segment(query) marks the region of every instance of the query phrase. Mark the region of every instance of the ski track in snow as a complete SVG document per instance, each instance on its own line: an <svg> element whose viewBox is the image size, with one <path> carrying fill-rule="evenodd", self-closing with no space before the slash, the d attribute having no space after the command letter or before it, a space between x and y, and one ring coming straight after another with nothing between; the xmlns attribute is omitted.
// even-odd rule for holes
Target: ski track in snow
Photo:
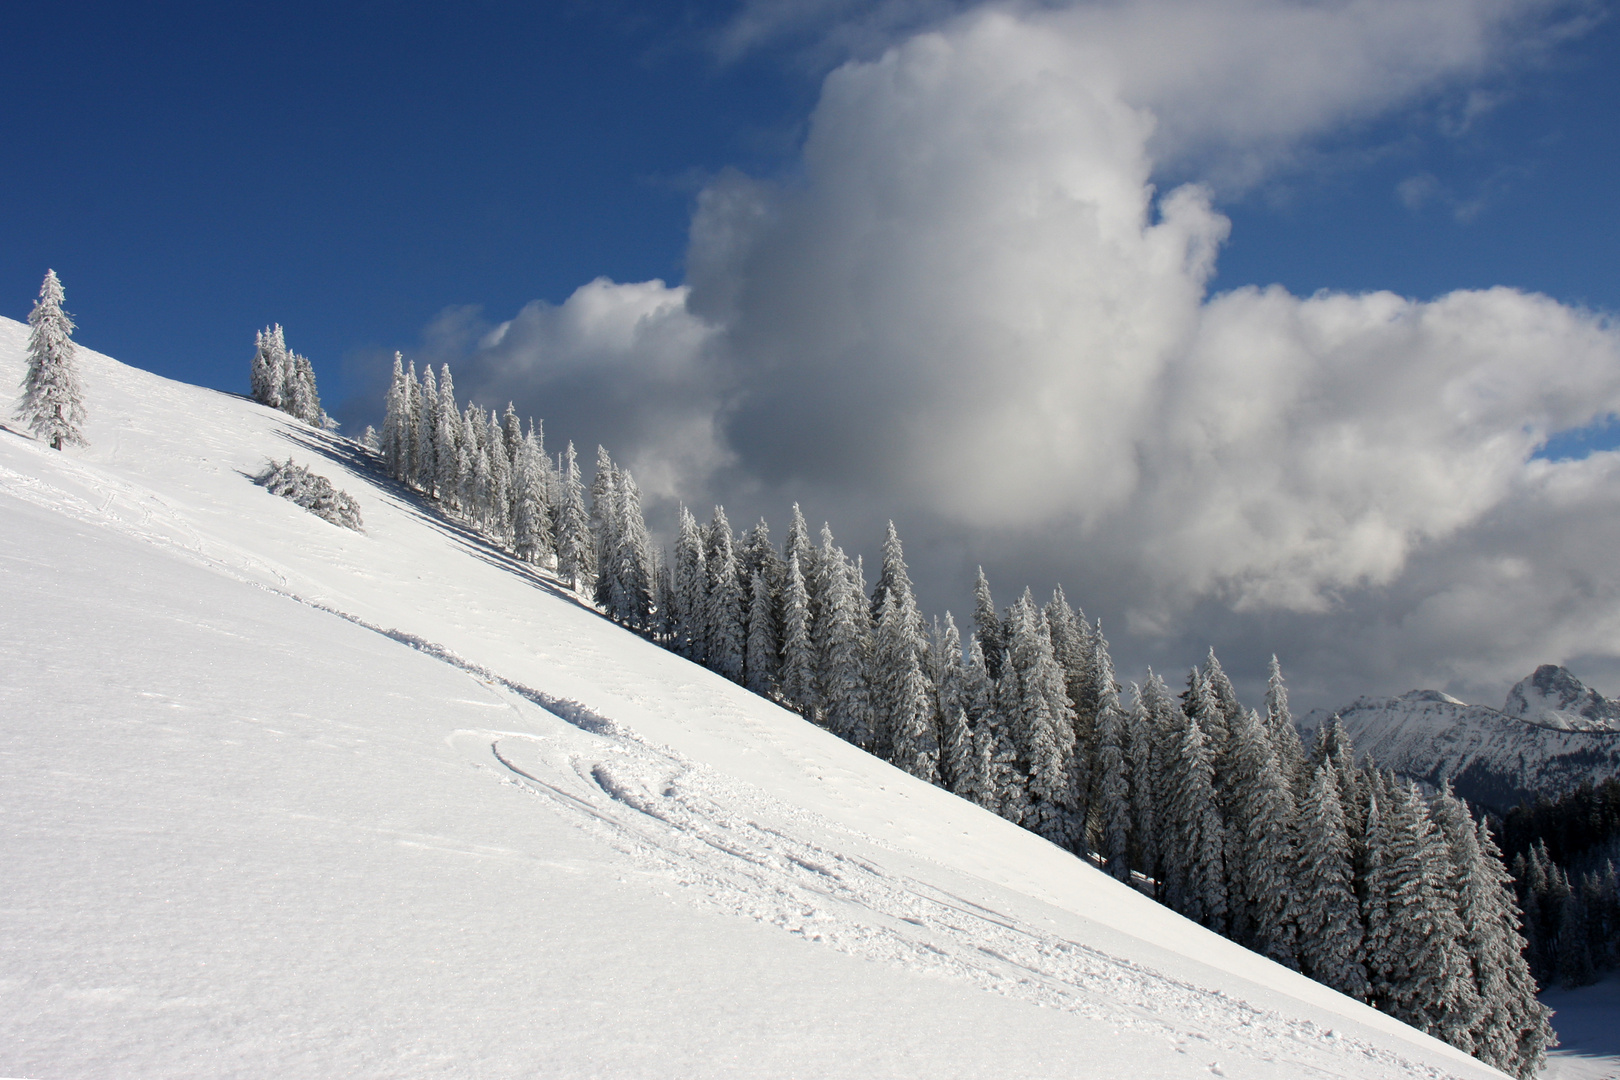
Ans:
<svg viewBox="0 0 1620 1080"><path fill-rule="evenodd" d="M1452 1075L1309 1021L1295 1020L1115 957L1099 949L1036 931L997 911L866 858L818 844L806 834L831 833L884 853L895 849L685 759L669 748L651 746L622 726L581 704L514 682L418 636L374 624L326 605L292 597L461 669L492 692L512 695L595 739L561 741L532 733L462 729L449 737L473 763L547 801L551 807L710 907L768 924L851 955L964 981L1000 995L1157 1035L1187 1054L1257 1054L1264 1060L1286 1059L1299 1076L1339 1076L1346 1049L1401 1076L1441 1078Z"/></svg>
<svg viewBox="0 0 1620 1080"><path fill-rule="evenodd" d="M1295 1076L1341 1076L1347 1052L1392 1075L1440 1078L1452 1074L1306 1020L1295 1020L1032 927L884 863L916 861L918 857L815 815L641 740L625 727L581 704L515 682L418 636L379 625L291 590L282 570L229 546L212 544L156 494L68 458L52 458L77 491L0 466L0 493L160 546L224 575L341 618L460 669L492 692L540 708L585 736L567 740L489 729L456 731L449 739L472 763L533 794L646 869L680 885L689 898L855 956L969 983L997 994L1159 1037L1194 1060L1234 1055L1281 1063ZM844 852L812 839L836 834Z"/></svg>

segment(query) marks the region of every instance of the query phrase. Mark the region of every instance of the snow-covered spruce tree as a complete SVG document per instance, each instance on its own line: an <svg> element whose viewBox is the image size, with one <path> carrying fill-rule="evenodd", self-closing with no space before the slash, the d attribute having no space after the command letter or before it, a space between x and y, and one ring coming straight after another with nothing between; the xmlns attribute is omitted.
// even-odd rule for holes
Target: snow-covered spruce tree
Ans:
<svg viewBox="0 0 1620 1080"><path fill-rule="evenodd" d="M674 651L695 663L704 664L707 658L708 630L708 576L705 564L705 545L703 531L687 508L682 506L679 513L679 523L672 570L673 601L675 608L676 635L674 642Z"/></svg>
<svg viewBox="0 0 1620 1080"><path fill-rule="evenodd" d="M289 356L286 370L287 378L285 395L287 399L283 407L290 415L312 426L325 427L326 416L321 407L312 365L307 357L294 353Z"/></svg>
<svg viewBox="0 0 1620 1080"><path fill-rule="evenodd" d="M616 501L617 469L604 447L598 444L595 471L590 488L590 525L593 542L593 561L597 571L594 600L606 609L610 604L608 593L611 587L610 565L613 552L617 546L615 509Z"/></svg>
<svg viewBox="0 0 1620 1080"><path fill-rule="evenodd" d="M285 409L287 402L287 368L289 357L281 326L277 324L257 332L255 354L250 366L250 395L254 401L277 410Z"/></svg>
<svg viewBox="0 0 1620 1080"><path fill-rule="evenodd" d="M1151 815L1151 841L1154 858L1151 873L1156 882L1163 882L1170 850L1166 837L1170 822L1168 805L1170 784L1169 765L1179 752L1180 724L1187 718L1162 677L1150 668L1142 690L1142 703L1150 719L1152 772L1151 781L1154 803ZM1162 889L1154 894L1163 901Z"/></svg>
<svg viewBox="0 0 1620 1080"><path fill-rule="evenodd" d="M1229 867L1229 918L1234 940L1286 966L1297 968L1296 948L1295 839L1297 825L1291 785L1282 774L1263 723L1256 712L1241 713L1231 725L1233 775L1229 783L1230 807L1227 827L1240 868Z"/></svg>
<svg viewBox="0 0 1620 1080"><path fill-rule="evenodd" d="M1103 857L1105 869L1118 880L1128 882L1130 878L1130 849L1131 813L1129 768L1126 755L1127 719L1116 694L1109 694L1100 702L1095 722L1096 756L1096 779L1090 802L1099 832L1099 854Z"/></svg>
<svg viewBox="0 0 1620 1080"><path fill-rule="evenodd" d="M948 610L938 631L933 651L935 678L935 715L940 734L940 785L965 798L961 779L963 772L971 768L972 742L967 710L966 681L960 632Z"/></svg>
<svg viewBox="0 0 1620 1080"><path fill-rule="evenodd" d="M30 332L27 350L28 366L21 386L22 392L15 416L28 424L36 437L60 451L66 444L87 445L82 430L86 414L71 335L75 325L62 307L64 295L54 270L48 270L29 318Z"/></svg>
<svg viewBox="0 0 1620 1080"><path fill-rule="evenodd" d="M800 564L799 554L789 548L782 605L784 634L782 648L781 689L787 702L808 718L814 719L818 700L817 658L811 634L809 598Z"/></svg>
<svg viewBox="0 0 1620 1080"><path fill-rule="evenodd" d="M931 783L938 783L939 742L934 722L934 689L923 669L923 643L917 635L917 612L909 596L909 588L891 584L884 595L876 634L875 665L882 703L882 720L877 726L891 762L904 771Z"/></svg>
<svg viewBox="0 0 1620 1080"><path fill-rule="evenodd" d="M826 616L818 673L824 721L828 730L863 749L871 745L871 703L867 668L870 651L871 625L865 598L856 580L857 572L841 550L831 545L831 530L824 530L824 547L819 556L827 587L823 603Z"/></svg>
<svg viewBox="0 0 1620 1080"><path fill-rule="evenodd" d="M657 640L666 648L674 650L677 626L674 616L674 588L671 561L666 550L657 553L654 570Z"/></svg>
<svg viewBox="0 0 1620 1080"><path fill-rule="evenodd" d="M458 499L466 464L462 436L461 416L455 399L453 380L448 364L441 366L438 382L438 403L434 410L435 422L433 442L435 453L434 487L440 500L454 509L459 509Z"/></svg>
<svg viewBox="0 0 1620 1080"><path fill-rule="evenodd" d="M1475 1038L1476 1054L1506 1072L1526 1080L1536 1075L1544 1064L1546 1048L1556 1043L1547 1010L1536 997L1537 988L1524 954L1526 945L1519 931L1520 921L1512 896L1512 883L1487 824L1482 817L1474 828L1480 856L1478 890L1486 899L1474 916L1481 925L1494 925L1495 932L1482 934L1483 949L1474 957L1477 969L1492 973L1494 981L1482 980L1483 1013Z"/></svg>
<svg viewBox="0 0 1620 1080"><path fill-rule="evenodd" d="M762 517L746 534L738 555L739 580L745 607L745 631L744 684L755 692L768 696L775 694L780 668L782 629L781 597L785 567L782 559L771 542L769 524Z"/></svg>
<svg viewBox="0 0 1620 1080"><path fill-rule="evenodd" d="M505 444L505 434L499 417L492 409L488 414L486 451L487 459L487 512L489 533L504 547L510 547L513 541L512 461Z"/></svg>
<svg viewBox="0 0 1620 1080"><path fill-rule="evenodd" d="M386 470L395 480L402 480L406 477L404 460L407 445L403 435L404 425L411 422L409 411L409 399L405 384L404 364L402 354L396 351L393 363L390 385L385 398L385 415L380 442L380 448Z"/></svg>
<svg viewBox="0 0 1620 1080"><path fill-rule="evenodd" d="M919 696L926 681L927 643L923 620L918 609L895 525L889 521L883 549L882 568L873 594L875 631L871 672L873 708L873 753L897 764L901 728L913 729L913 738L922 739L933 748L928 753L937 776L937 736L922 729L931 727L932 702ZM926 687L927 698L932 699L932 685Z"/></svg>
<svg viewBox="0 0 1620 1080"><path fill-rule="evenodd" d="M1081 614L1070 606L1062 588L1058 586L1044 609L1055 658L1064 672L1066 688L1075 711L1076 767L1076 788L1083 802L1091 786L1090 764L1096 752L1095 732L1099 682L1093 670L1098 659L1094 654L1093 633ZM1111 660L1109 660L1109 685L1113 685Z"/></svg>
<svg viewBox="0 0 1620 1080"><path fill-rule="evenodd" d="M1068 847L1084 844L1071 784L1070 757L1074 751L1074 714L1061 670L1056 663L1044 618L1027 589L1013 609L1009 627L1007 657L1001 680L1006 687L1004 718L1010 722L1025 781L1029 807L1024 816L1025 826L1053 843Z"/></svg>
<svg viewBox="0 0 1620 1080"><path fill-rule="evenodd" d="M1332 768L1325 763L1317 768L1308 786L1298 815L1297 928L1301 971L1313 979L1359 1000L1365 1000L1369 991L1366 970L1361 961L1363 928L1354 886L1350 844Z"/></svg>
<svg viewBox="0 0 1620 1080"><path fill-rule="evenodd" d="M1158 864L1157 831L1155 802L1158 797L1159 760L1154 718L1147 705L1142 688L1132 684L1132 703L1126 713L1126 751L1129 762L1131 822L1130 834L1131 862L1141 873L1150 877L1156 876Z"/></svg>
<svg viewBox="0 0 1620 1080"><path fill-rule="evenodd" d="M1304 750L1289 708L1287 690L1278 658L1275 654L1270 659L1267 690L1265 698L1265 727L1283 776L1298 795L1302 796L1305 786L1312 778L1306 766Z"/></svg>
<svg viewBox="0 0 1620 1080"><path fill-rule="evenodd" d="M705 567L707 578L708 667L731 681L742 683L744 675L744 656L746 644L744 621L744 604L733 543L733 535L723 508L717 505L705 534Z"/></svg>
<svg viewBox="0 0 1620 1080"><path fill-rule="evenodd" d="M441 473L440 448L445 429L441 426L440 406L441 402L437 381L431 365L423 365L421 385L416 385L414 363L407 375L407 383L411 384L414 424L408 475L418 489L430 497L436 496Z"/></svg>
<svg viewBox="0 0 1620 1080"><path fill-rule="evenodd" d="M537 564L545 561L554 551L545 456L532 423L519 448L513 486L515 496L514 529L514 553L524 561Z"/></svg>
<svg viewBox="0 0 1620 1080"><path fill-rule="evenodd" d="M1202 728L1195 719L1179 708L1170 720L1167 743L1170 749L1165 763L1163 806L1166 819L1161 834L1161 861L1164 867L1160 899L1174 910L1218 932L1225 932L1227 910L1224 827L1215 802L1214 771Z"/></svg>
<svg viewBox="0 0 1620 1080"><path fill-rule="evenodd" d="M483 515L481 500L486 485L483 473L485 462L481 446L483 430L482 411L469 402L460 420L460 434L457 447L457 475L459 480L455 505L461 514L477 523L481 523Z"/></svg>
<svg viewBox="0 0 1620 1080"><path fill-rule="evenodd" d="M1457 901L1450 891L1450 855L1430 819L1415 784L1392 784L1382 865L1388 906L1389 936L1381 986L1375 981L1380 1006L1398 1019L1467 1051L1473 1050L1470 1029L1478 1003L1470 966L1461 946L1464 931L1457 914Z"/></svg>
<svg viewBox="0 0 1620 1080"><path fill-rule="evenodd" d="M995 711L995 684L989 674L982 646L976 634L970 636L964 686L965 706L973 733L973 776L960 782L970 793L967 797L992 813L1001 813L1001 794L1014 781L1010 771L1015 758Z"/></svg>
<svg viewBox="0 0 1620 1080"><path fill-rule="evenodd" d="M756 569L751 578L745 659L745 686L761 696L773 697L777 689L781 658L776 625L778 616L777 601L773 596L769 576Z"/></svg>
<svg viewBox="0 0 1620 1080"><path fill-rule="evenodd" d="M583 593L593 584L592 547L589 518L584 503L584 489L578 466L575 449L571 441L564 455L561 469L561 496L556 505L553 527L557 550L559 576L576 592Z"/></svg>
<svg viewBox="0 0 1620 1080"><path fill-rule="evenodd" d="M610 563L604 576L610 581L609 598L609 614L617 621L637 632L648 634L652 632L654 574L650 545L637 487L631 473L626 470L617 474L615 486L615 546L610 555Z"/></svg>
<svg viewBox="0 0 1620 1080"><path fill-rule="evenodd" d="M1470 960L1478 1008L1469 1033L1474 1055L1505 1072L1528 1077L1538 1070L1551 1037L1547 1011L1535 997L1535 985L1523 956L1524 944L1507 872L1483 819L1475 823L1464 804L1454 796L1447 783L1433 803L1432 813L1450 852L1460 922L1465 929L1464 948Z"/></svg>
<svg viewBox="0 0 1620 1080"><path fill-rule="evenodd" d="M999 679L1001 658L1005 647L1002 625L994 604L990 588L981 565L977 571L975 586L974 617L974 633L980 644L991 680Z"/></svg>
<svg viewBox="0 0 1620 1080"><path fill-rule="evenodd" d="M360 444L366 449L375 454L381 455L382 449L381 433L373 426L368 424L363 430L359 440Z"/></svg>

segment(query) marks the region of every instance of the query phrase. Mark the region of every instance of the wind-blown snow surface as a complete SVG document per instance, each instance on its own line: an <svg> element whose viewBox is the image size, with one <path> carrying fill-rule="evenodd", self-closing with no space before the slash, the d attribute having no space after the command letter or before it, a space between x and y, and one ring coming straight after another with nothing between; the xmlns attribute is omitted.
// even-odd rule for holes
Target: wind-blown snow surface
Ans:
<svg viewBox="0 0 1620 1080"><path fill-rule="evenodd" d="M870 758L789 714L615 627L374 476L352 448L245 400L167 381L81 350L91 447L60 455L13 431L0 432L0 903L0 1074L41 1078L155 1076L836 1076L1359 1077L1496 1075L1456 1051L1196 928L1029 834ZM360 499L367 533L339 529L258 488L250 477L288 453ZM25 327L0 321L0 386L20 379Z"/></svg>

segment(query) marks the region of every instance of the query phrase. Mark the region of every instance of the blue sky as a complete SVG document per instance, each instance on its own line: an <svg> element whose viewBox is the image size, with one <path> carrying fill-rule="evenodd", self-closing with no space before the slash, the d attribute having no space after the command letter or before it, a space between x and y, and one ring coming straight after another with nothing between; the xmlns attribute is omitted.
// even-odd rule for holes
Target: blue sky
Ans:
<svg viewBox="0 0 1620 1080"><path fill-rule="evenodd" d="M56 5L9 12L0 101L7 150L0 187L0 312L25 318L46 266L59 271L84 344L169 377L242 392L255 331L274 320L314 363L327 408L349 421L375 420L391 351L455 361L458 389L547 418L551 436L605 443L636 472L657 527L680 500L725 503L738 526L766 513L779 530L793 500L869 555L894 517L928 607L961 609L979 563L1006 600L1027 581L1043 592L1059 581L1111 630L1122 672L1182 667L1214 643L1238 679L1258 680L1279 648L1305 703L1426 685L1486 701L1545 661L1620 690L1620 501L1620 423L1620 334L1606 315L1619 310L1620 26L1609 5L1535 0L1037 0L991 8L952 0L736 0L730 3L562 2L534 5Z"/></svg>
<svg viewBox="0 0 1620 1080"><path fill-rule="evenodd" d="M680 280L693 198L701 182L729 165L759 176L789 171L821 70L795 39L722 63L711 46L734 4L605 3L435 5L126 5L74 3L19 8L8 16L9 61L0 70L0 110L9 150L0 177L0 273L12 318L24 318L45 266L59 270L86 343L157 372L225 389L242 389L254 329L282 321L294 347L311 356L332 405L346 396L344 362L416 344L421 329L445 306L480 304L491 319L507 318L536 297L558 302L591 278ZM1620 310L1620 199L1620 27L1611 19L1542 59L1484 82L1495 104L1463 125L1460 95L1440 95L1319 139L1303 162L1218 205L1234 222L1213 287L1280 282L1292 291L1389 289L1423 299L1457 288L1509 284L1607 310Z"/></svg>

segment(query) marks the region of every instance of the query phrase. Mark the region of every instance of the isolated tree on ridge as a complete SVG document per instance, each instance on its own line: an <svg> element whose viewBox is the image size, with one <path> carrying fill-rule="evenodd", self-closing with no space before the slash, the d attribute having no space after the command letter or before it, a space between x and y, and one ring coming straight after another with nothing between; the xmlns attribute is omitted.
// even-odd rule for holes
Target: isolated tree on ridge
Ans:
<svg viewBox="0 0 1620 1080"><path fill-rule="evenodd" d="M23 394L16 413L18 419L27 422L37 437L59 450L66 444L87 445L81 429L86 419L82 390L75 365L75 347L71 339L74 323L62 307L64 297L61 285L53 270L48 270L41 287L39 297L29 316L28 368L22 386Z"/></svg>

